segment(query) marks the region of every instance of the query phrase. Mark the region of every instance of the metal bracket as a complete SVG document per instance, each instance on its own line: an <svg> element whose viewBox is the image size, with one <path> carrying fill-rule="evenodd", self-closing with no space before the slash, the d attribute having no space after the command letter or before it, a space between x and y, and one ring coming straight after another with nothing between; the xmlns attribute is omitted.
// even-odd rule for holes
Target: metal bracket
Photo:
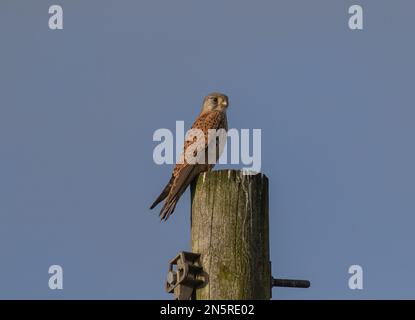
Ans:
<svg viewBox="0 0 415 320"><path fill-rule="evenodd" d="M168 271L167 280L165 286L166 292L174 294L174 300L189 300L193 298L194 294L194 289L199 287L204 284L203 280L197 278L197 276L201 274L203 270L200 261L200 254L189 252L182 251L175 258L170 261Z"/></svg>

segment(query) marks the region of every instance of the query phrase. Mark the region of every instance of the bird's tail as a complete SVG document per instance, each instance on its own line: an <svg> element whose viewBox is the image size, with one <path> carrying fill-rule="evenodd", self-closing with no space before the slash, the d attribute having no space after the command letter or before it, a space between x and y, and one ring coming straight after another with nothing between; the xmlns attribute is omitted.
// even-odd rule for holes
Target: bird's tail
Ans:
<svg viewBox="0 0 415 320"><path fill-rule="evenodd" d="M199 171L196 170L197 166L192 165L184 168L181 173L177 180L173 183L168 196L161 210L159 215L162 220L167 220L172 213L174 212L176 205L178 201L182 195Z"/></svg>
<svg viewBox="0 0 415 320"><path fill-rule="evenodd" d="M162 220L166 221L174 211L177 203L178 199L179 198L175 197L169 201L169 199L167 199L162 208L159 214L161 220Z"/></svg>
<svg viewBox="0 0 415 320"><path fill-rule="evenodd" d="M172 176L169 182L158 197L151 206L150 209L152 209L155 207L168 196L169 193L173 183L174 177Z"/></svg>
<svg viewBox="0 0 415 320"><path fill-rule="evenodd" d="M185 191L187 186L184 186L180 188L179 192L175 194L168 197L167 198L159 214L159 215L161 219L162 220L166 221L174 211L177 203L181 196L184 192Z"/></svg>

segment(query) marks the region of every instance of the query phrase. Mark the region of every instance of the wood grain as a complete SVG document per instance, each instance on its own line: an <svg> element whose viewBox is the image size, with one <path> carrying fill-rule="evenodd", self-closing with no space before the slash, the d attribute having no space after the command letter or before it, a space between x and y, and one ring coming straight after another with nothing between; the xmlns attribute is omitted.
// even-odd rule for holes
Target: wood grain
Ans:
<svg viewBox="0 0 415 320"><path fill-rule="evenodd" d="M270 299L271 281L269 258L269 223L268 200L268 178L262 174L250 175L244 175L241 171L233 170L222 170L203 173L193 182L191 189L192 208L191 223L191 238L192 252L201 253L202 266L207 274L208 281L205 286L196 291L196 299L204 300L217 299Z"/></svg>

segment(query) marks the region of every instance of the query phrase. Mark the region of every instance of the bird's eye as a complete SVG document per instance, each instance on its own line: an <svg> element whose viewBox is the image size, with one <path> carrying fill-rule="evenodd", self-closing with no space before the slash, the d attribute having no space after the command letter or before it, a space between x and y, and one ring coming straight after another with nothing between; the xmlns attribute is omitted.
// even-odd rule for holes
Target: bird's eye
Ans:
<svg viewBox="0 0 415 320"><path fill-rule="evenodd" d="M215 97L212 99L214 103L217 103L218 102L218 98Z"/></svg>

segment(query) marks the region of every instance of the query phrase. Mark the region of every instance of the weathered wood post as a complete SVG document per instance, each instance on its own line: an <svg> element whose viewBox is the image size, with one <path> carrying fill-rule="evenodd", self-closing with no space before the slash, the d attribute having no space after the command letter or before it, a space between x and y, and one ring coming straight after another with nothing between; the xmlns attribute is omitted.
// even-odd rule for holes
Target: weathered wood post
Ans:
<svg viewBox="0 0 415 320"><path fill-rule="evenodd" d="M268 178L261 173L254 175L245 175L239 170L222 170L201 174L193 183L191 189L191 238L192 252L200 253L203 269L207 276L207 282L203 287L196 290L196 299L270 299L271 289L271 281L269 251Z"/></svg>

